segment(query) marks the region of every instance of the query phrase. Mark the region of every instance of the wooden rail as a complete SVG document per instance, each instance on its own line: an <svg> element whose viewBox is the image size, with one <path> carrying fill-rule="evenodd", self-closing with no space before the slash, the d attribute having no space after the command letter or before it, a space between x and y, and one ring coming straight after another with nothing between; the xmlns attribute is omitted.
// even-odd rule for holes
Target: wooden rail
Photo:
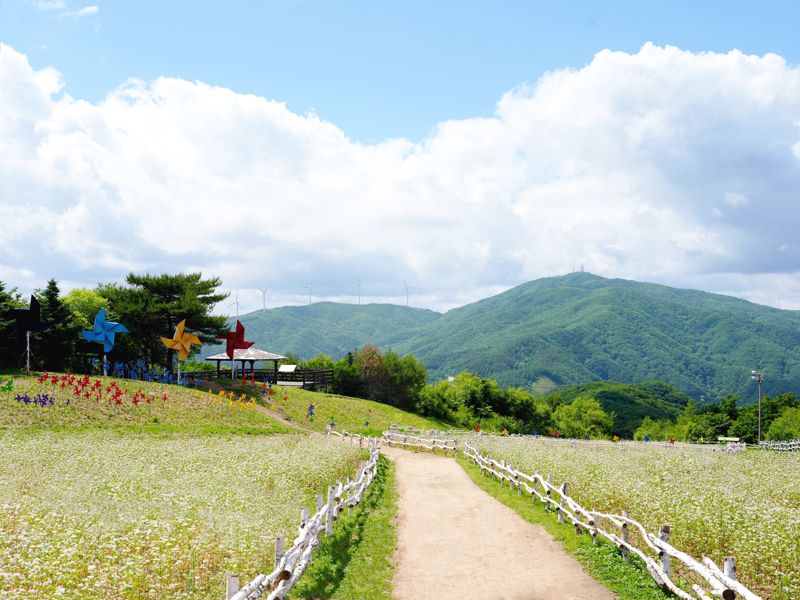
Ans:
<svg viewBox="0 0 800 600"><path fill-rule="evenodd" d="M629 517L625 510L622 515L604 513L585 509L567 494L568 485L565 481L559 486L553 485L549 476L545 478L537 473L529 475L520 471L503 461L498 461L483 455L470 442L465 442L464 456L479 467L483 474L488 474L502 483L506 482L520 494L523 490L557 512L559 522L566 520L574 524L576 532L589 531L596 545L599 536L606 538L620 549L624 557L634 554L640 558L657 584L683 600L710 600L711 596L732 600L740 596L746 600L761 600L759 596L750 591L735 579L735 562L733 558L726 558L724 571L706 556L700 562L669 544L670 526L663 525L657 536L647 532L644 526ZM710 593L696 583L691 584L693 595L680 587L672 578L671 557L680 562L692 573L701 578L710 589ZM631 540L631 532L638 535L644 547L640 549Z"/></svg>
<svg viewBox="0 0 800 600"><path fill-rule="evenodd" d="M400 446L418 448L429 450L435 453L436 450L449 451L455 453L458 448L457 440L453 438L437 437L428 437L428 438L401 433L389 430L383 432L382 442L390 446Z"/></svg>
<svg viewBox="0 0 800 600"><path fill-rule="evenodd" d="M277 385L284 383L302 383L304 387L321 387L332 385L334 381L333 369L320 369L318 370L297 370L291 373L278 373ZM223 370L219 372L215 370L206 370L204 371L188 371L182 374L182 378L189 381L193 379L197 380L230 379L230 370ZM266 377L274 384L275 373L274 369L262 369L246 370L236 369L237 379L241 379L243 375L249 376L252 372L257 380L261 381Z"/></svg>
<svg viewBox="0 0 800 600"><path fill-rule="evenodd" d="M283 599L306 570L312 559L312 555L319 545L323 534L329 536L333 534L335 523L342 509L358 505L375 477L380 450L377 439L332 432L339 437L366 440L370 451L370 458L360 466L354 480L348 479L344 484L340 481L327 489L327 502L321 493L316 495L317 510L312 516L308 508L302 508L300 527L291 548L284 550L285 541L283 537L276 538L274 568L270 574L261 574L239 590L238 575L228 575L226 596L227 600L255 600L267 594L267 600Z"/></svg>
<svg viewBox="0 0 800 600"><path fill-rule="evenodd" d="M771 450L784 451L800 451L800 439L794 439L796 440L784 441L764 441L760 442L759 447Z"/></svg>

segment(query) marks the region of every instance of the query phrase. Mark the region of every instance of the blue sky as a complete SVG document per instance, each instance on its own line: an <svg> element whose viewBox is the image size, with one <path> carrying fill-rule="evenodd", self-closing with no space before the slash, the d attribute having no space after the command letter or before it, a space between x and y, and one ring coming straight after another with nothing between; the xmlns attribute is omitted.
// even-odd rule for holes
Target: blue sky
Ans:
<svg viewBox="0 0 800 600"><path fill-rule="evenodd" d="M0 40L26 54L34 67L53 66L64 75L66 93L95 102L132 76L148 81L162 75L200 81L285 102L292 111L303 114L311 110L340 127L349 137L371 143L390 137L423 138L441 121L491 115L499 96L523 82L534 82L547 70L586 66L601 48L635 53L647 41L698 52L738 49L747 54L777 53L794 65L800 57L800 2L683 1L547 2L517 1L287 2L157 2L146 0L118 2L59 0L1 0L0 5ZM90 5L98 11L79 18L67 15Z"/></svg>
<svg viewBox="0 0 800 600"><path fill-rule="evenodd" d="M64 289L122 280L127 272L199 271L221 277L227 290L239 290L243 311L261 307L260 287L269 286L268 306L306 303L310 284L314 300L356 301L360 283L363 301L405 303L405 281L412 305L442 310L487 296L532 279L566 273L581 265L596 274L731 294L769 305L800 310L800 34L800 3L684 2L543 3L523 2L105 2L101 0L0 0L0 223L0 280L27 293L55 276Z"/></svg>

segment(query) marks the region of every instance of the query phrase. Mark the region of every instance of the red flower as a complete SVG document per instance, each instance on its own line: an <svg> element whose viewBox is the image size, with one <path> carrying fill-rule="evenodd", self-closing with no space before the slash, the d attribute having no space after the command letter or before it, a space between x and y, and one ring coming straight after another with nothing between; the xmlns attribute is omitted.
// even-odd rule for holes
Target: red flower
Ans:
<svg viewBox="0 0 800 600"><path fill-rule="evenodd" d="M43 373L38 379L39 384L40 383L43 383L47 381L49 379L49 375L47 373Z"/></svg>

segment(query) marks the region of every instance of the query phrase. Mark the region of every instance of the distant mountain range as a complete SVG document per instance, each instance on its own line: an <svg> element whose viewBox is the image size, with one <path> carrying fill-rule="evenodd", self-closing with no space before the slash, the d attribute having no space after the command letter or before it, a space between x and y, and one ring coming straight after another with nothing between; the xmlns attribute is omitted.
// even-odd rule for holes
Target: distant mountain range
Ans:
<svg viewBox="0 0 800 600"><path fill-rule="evenodd" d="M749 376L752 368L764 371L764 393L800 391L800 313L758 305L728 296L618 279L606 279L585 272L531 281L497 295L444 313L387 304L352 305L326 302L258 311L239 317L247 329L247 337L263 349L309 357L322 352L337 357L368 344L415 355L426 364L432 381L467 370L508 385L522 386L543 392L561 385L607 380L629 383L657 380L669 382L694 397L715 398L733 393L751 400L755 387Z"/></svg>

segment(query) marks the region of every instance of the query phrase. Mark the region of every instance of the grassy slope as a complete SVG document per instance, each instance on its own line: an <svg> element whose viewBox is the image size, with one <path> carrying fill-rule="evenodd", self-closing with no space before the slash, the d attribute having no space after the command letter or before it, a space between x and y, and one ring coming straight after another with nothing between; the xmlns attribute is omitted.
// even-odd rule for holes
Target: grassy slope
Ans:
<svg viewBox="0 0 800 600"><path fill-rule="evenodd" d="M104 390L99 400L94 393L91 398L77 397L69 385L62 389L59 384L39 383L35 377L16 377L14 381L14 392L0 394L0 427L12 429L25 428L112 428L120 429L131 428L143 431L233 432L262 433L277 433L288 429L273 419L255 410L241 408L239 404L213 401L205 394L180 387L102 377L91 378L88 390L99 380ZM48 394L56 399L52 406L26 405L15 400L17 394L27 394L32 397L38 394ZM122 404L118 405L111 399L107 390L113 381L123 390ZM135 406L132 401L133 394L140 391L152 401L148 405L145 399Z"/></svg>
<svg viewBox="0 0 800 600"><path fill-rule="evenodd" d="M384 404L367 400L305 390L298 388L276 386L274 395L263 401L265 406L278 412L287 419L305 428L323 432L329 423L334 420L338 431L346 430L355 433L378 436L393 424L409 425L422 429L448 429L452 427L446 423L418 415ZM244 387L249 395L262 397L262 384L251 384ZM240 383L228 380L223 380L224 385L238 395L243 389ZM315 415L311 420L306 417L310 403L315 405Z"/></svg>

